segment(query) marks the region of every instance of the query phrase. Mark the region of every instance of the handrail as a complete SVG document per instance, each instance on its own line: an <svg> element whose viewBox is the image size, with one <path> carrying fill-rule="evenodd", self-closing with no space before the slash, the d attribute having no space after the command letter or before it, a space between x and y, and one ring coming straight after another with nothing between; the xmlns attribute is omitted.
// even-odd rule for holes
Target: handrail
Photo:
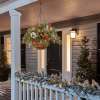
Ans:
<svg viewBox="0 0 100 100"><path fill-rule="evenodd" d="M62 94L62 92L65 96L65 94L69 96L73 96L71 97L76 96L78 97L78 100L80 99L81 100L80 98L86 98L88 100L100 100L100 93L99 95L97 94L93 95L88 93L85 93L81 90L80 89L78 93L77 91L76 93L77 90L78 91L79 88L79 86L70 85L69 87L66 87L67 89L56 87L55 85L51 85L43 83L42 84L37 82L35 82L32 80L21 80L17 78L16 77L16 81L19 82L21 83L19 84L23 84L23 83L27 85L27 84L31 86L32 85L34 87L38 88L47 89L52 91L56 91ZM76 89L76 90L73 88L77 88ZM100 92L100 90L98 91L97 92ZM93 91L95 92L97 91Z"/></svg>

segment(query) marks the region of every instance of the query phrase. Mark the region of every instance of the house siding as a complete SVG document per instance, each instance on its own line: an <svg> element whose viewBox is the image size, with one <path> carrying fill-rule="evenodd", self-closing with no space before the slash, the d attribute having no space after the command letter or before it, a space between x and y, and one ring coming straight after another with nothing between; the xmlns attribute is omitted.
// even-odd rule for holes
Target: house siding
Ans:
<svg viewBox="0 0 100 100"><path fill-rule="evenodd" d="M30 47L26 46L26 70L32 72L37 72L37 66L38 68L37 62L38 64L37 58L38 60L38 54L37 49Z"/></svg>
<svg viewBox="0 0 100 100"><path fill-rule="evenodd" d="M96 55L97 49L97 23L100 23L98 22L94 22L96 23L91 23L78 26L79 28L79 33L76 38L72 40L72 72L73 76L75 76L76 72L78 68L78 67L77 63L80 55L81 45L81 41L84 35L85 36L89 39L88 47L90 52L90 54L89 58L90 58L93 65L96 65L96 59L97 53Z"/></svg>

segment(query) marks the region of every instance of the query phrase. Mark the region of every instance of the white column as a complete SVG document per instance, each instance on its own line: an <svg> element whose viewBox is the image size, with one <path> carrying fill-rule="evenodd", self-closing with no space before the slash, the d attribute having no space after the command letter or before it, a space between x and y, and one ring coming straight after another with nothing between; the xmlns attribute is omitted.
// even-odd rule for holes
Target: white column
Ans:
<svg viewBox="0 0 100 100"><path fill-rule="evenodd" d="M65 30L67 31L63 31L62 35L63 33L62 40L62 45L63 43L62 49L63 53L62 54L62 76L63 80L71 81L72 77L72 47L70 35L69 33L68 35L69 31L70 30Z"/></svg>
<svg viewBox="0 0 100 100"><path fill-rule="evenodd" d="M41 50L38 50L38 72L40 73L41 72L45 72L47 75L47 67L46 69L47 65L47 50L45 49Z"/></svg>
<svg viewBox="0 0 100 100"><path fill-rule="evenodd" d="M15 10L10 10L12 11L9 11L11 19L11 100L17 100L16 95L17 95L16 92L16 88L15 73L16 71L20 71L21 70L20 55L20 18L21 14Z"/></svg>

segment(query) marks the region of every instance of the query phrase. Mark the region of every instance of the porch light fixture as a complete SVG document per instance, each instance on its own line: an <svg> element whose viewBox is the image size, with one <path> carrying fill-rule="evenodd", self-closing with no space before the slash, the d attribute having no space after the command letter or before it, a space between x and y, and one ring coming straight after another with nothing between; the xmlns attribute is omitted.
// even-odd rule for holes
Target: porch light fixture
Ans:
<svg viewBox="0 0 100 100"><path fill-rule="evenodd" d="M72 31L71 29L70 34L71 38L76 38L77 33L77 29L76 28L72 28Z"/></svg>

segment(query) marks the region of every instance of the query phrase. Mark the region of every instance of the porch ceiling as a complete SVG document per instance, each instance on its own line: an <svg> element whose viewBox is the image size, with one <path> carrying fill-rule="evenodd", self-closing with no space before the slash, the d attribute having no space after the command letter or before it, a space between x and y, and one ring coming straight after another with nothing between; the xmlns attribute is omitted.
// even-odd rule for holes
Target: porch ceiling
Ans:
<svg viewBox="0 0 100 100"><path fill-rule="evenodd" d="M10 0L0 0L0 4L5 2Z"/></svg>
<svg viewBox="0 0 100 100"><path fill-rule="evenodd" d="M68 20L74 18L80 17L87 16L95 14L100 13L100 1L98 0L42 0L42 20L45 20L51 23L54 22L56 22L64 20ZM37 1L37 3L26 6L19 9L18 9L21 13L22 11L22 27L25 27L30 25L34 25L38 23L39 17L39 4ZM10 29L9 28L10 21L9 16L6 15L8 14L2 14L4 15L0 15L0 22L4 23L2 24L0 24L0 30Z"/></svg>

